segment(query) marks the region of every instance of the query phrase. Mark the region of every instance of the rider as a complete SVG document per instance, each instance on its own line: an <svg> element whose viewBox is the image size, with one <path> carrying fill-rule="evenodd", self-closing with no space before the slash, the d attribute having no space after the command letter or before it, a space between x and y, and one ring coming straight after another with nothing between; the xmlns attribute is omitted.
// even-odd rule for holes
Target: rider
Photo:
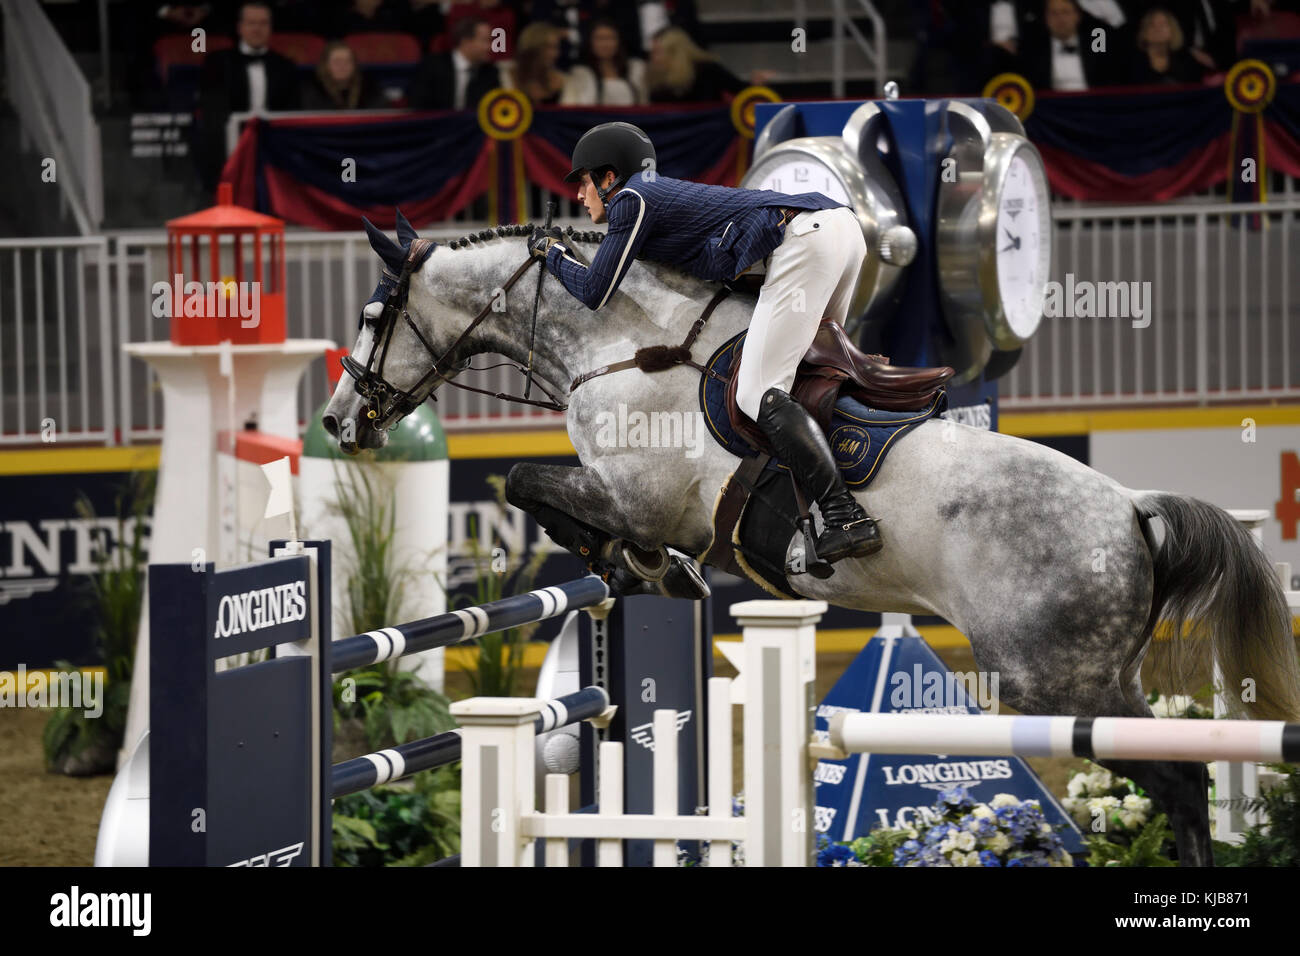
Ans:
<svg viewBox="0 0 1300 956"><path fill-rule="evenodd" d="M843 324L867 248L853 211L819 193L792 194L706 185L659 176L655 171L656 150L642 129L620 121L595 126L579 139L566 182L579 182L578 197L595 223L608 222L608 233L588 267L569 254L558 229L534 231L528 247L576 298L595 311L607 303L636 257L672 264L706 280L732 280L766 259L766 274L750 324L738 373L736 397L740 409L758 425L780 457L792 470L802 489L818 503L825 529L815 542L818 557L828 562L872 554L883 545L876 525L847 490L824 434L806 410L790 396L798 364L810 347L823 315Z"/></svg>

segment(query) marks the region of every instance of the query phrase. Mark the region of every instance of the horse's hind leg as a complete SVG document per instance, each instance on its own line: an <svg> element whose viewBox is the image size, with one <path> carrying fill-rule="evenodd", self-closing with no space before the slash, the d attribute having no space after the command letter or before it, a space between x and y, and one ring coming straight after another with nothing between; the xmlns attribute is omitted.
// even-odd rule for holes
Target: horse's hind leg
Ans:
<svg viewBox="0 0 1300 956"><path fill-rule="evenodd" d="M1168 815L1173 830L1180 866L1214 866L1210 836L1208 806L1208 772L1205 763L1162 761L1158 762L1105 760L1097 761L1113 773L1130 778L1153 798L1155 809Z"/></svg>
<svg viewBox="0 0 1300 956"><path fill-rule="evenodd" d="M1136 672L1141 657L1131 656L1117 672L1104 668L1083 672L1077 661L1071 668L1064 659L1053 663L1051 653L1026 656L1008 668L980 662L981 669L992 666L999 674L998 700L1026 714L1061 714L1088 717L1154 717L1142 694ZM1153 799L1156 811L1168 814L1181 866L1213 866L1208 813L1208 773L1203 762L1096 760L1114 774L1131 779ZM1049 678L1049 671L1064 679Z"/></svg>

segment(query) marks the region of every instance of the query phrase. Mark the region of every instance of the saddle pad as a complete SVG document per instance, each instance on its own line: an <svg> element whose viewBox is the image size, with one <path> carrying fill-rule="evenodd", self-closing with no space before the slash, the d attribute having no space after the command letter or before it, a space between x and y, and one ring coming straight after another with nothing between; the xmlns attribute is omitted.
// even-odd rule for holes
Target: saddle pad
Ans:
<svg viewBox="0 0 1300 956"><path fill-rule="evenodd" d="M864 488L877 473L889 450L910 430L946 408L946 393L941 391L925 410L910 412L898 412L873 409L845 395L838 398L832 418L828 441L841 470L846 486ZM721 446L737 457L749 457L757 452L732 428L725 406L726 381L730 376L736 349L747 333L741 332L723 345L709 359L704 368L716 374L702 374L699 401L709 431ZM774 459L767 468L785 471L786 467Z"/></svg>

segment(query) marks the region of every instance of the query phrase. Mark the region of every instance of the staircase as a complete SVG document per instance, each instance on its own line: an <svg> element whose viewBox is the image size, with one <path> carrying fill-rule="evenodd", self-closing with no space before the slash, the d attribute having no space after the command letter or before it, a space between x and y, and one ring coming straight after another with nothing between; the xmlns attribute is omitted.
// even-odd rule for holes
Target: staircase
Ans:
<svg viewBox="0 0 1300 956"><path fill-rule="evenodd" d="M843 96L850 98L879 98L878 66L850 35L834 40L834 0L803 0L802 4L785 0L698 0L699 39L735 74L746 80L755 69L774 71L775 75L767 84L788 99L828 98L835 95L835 44L841 46ZM885 80L904 80L914 51L906 0L876 1L875 6L885 20L884 40ZM859 0L842 0L841 5L865 40L878 47L882 45ZM805 28L805 47L797 52L792 48L795 26ZM803 24L796 22L802 8Z"/></svg>

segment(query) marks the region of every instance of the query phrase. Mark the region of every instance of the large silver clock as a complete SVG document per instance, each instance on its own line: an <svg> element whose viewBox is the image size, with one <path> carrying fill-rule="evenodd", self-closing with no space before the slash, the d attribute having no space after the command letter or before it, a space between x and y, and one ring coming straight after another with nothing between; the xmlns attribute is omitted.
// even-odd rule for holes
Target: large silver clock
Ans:
<svg viewBox="0 0 1300 956"><path fill-rule="evenodd" d="M953 144L942 166L937 207L937 255L939 284L945 316L955 341L944 360L958 370L955 382L969 381L988 365L1005 372L1041 322L1051 263L1052 241L1049 188L1041 155L1025 137L1017 117L989 101L949 101L947 120Z"/></svg>
<svg viewBox="0 0 1300 956"><path fill-rule="evenodd" d="M741 184L748 188L767 189L790 194L816 191L853 209L861 225L868 250L851 307L849 329L852 333L859 322L885 321L894 312L901 289L900 276L916 255L916 238L908 224L905 201L876 151L882 117L878 105L866 102L852 113L840 137L788 137L795 124L795 106L784 106L763 129L755 143L754 162Z"/></svg>

